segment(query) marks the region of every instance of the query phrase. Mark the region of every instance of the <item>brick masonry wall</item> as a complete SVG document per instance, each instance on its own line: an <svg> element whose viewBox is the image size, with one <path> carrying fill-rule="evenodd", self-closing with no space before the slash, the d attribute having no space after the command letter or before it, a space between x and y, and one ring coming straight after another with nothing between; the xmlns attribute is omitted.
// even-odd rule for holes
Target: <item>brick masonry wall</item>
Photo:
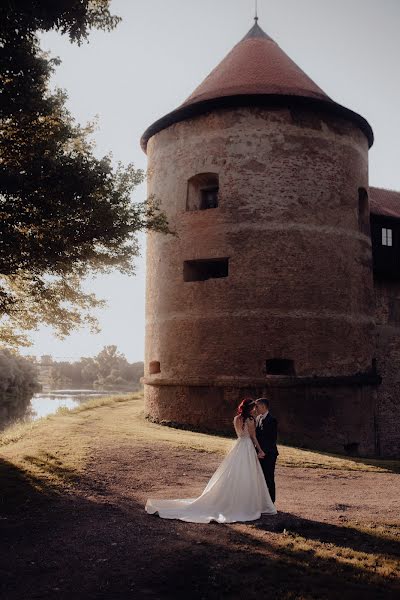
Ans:
<svg viewBox="0 0 400 600"><path fill-rule="evenodd" d="M276 385L270 382L265 384L243 386L239 384L227 386L172 385L146 386L146 413L154 420L165 424L185 426L203 431L215 431L223 433L233 433L232 422L236 407L244 397L269 397L271 401L271 412L278 420L278 442L297 446L333 452L369 456L374 456L376 452L373 418L376 401L376 387L367 385L351 386Z"/></svg>
<svg viewBox="0 0 400 600"><path fill-rule="evenodd" d="M370 370L373 353L374 303L371 269L371 241L358 229L358 188L368 186L368 147L364 135L350 123L301 111L244 108L220 110L173 125L150 139L148 147L149 165L149 193L159 198L177 236L148 235L147 257L146 346L145 372L148 383L145 394L149 414L162 421L164 410L171 421L196 420L201 402L195 388L210 385L216 398L215 385L241 389L235 382L251 387L254 380L265 377L265 361L272 358L293 359L298 376L345 376ZM203 211L186 211L187 180L202 171L219 173L219 208ZM198 282L183 282L183 261L188 260L229 256L229 277ZM185 417L175 394L170 395L157 382L185 389ZM160 361L161 373L149 376L149 361ZM216 424L218 429L218 410L219 400L215 398ZM168 401L156 400L157 394L170 397Z"/></svg>
<svg viewBox="0 0 400 600"><path fill-rule="evenodd" d="M378 390L378 402L377 406L379 443L381 455L387 457L400 458L400 284L393 282L375 282L377 329L377 351L376 355L378 372L382 377L382 383Z"/></svg>

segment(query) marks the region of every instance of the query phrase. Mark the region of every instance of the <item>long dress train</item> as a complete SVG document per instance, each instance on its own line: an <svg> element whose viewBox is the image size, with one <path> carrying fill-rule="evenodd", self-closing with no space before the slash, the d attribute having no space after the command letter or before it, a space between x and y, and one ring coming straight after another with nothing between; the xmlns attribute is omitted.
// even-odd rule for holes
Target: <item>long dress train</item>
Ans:
<svg viewBox="0 0 400 600"><path fill-rule="evenodd" d="M207 523L214 521L221 523L230 523L240 521L250 521L259 519L262 513L269 514L276 514L276 509L271 500L265 480L246 422L243 428L235 427L238 436L237 440L212 477L201 495L197 498L169 500L148 499L145 509L149 514L158 513L159 517L198 523Z"/></svg>

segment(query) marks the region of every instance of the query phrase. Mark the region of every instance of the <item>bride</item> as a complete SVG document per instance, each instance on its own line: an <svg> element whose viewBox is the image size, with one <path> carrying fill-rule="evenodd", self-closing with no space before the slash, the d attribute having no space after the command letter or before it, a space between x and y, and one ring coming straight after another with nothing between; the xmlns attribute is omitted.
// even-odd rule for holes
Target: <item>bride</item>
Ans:
<svg viewBox="0 0 400 600"><path fill-rule="evenodd" d="M255 402L249 398L245 398L240 404L233 422L238 439L209 481L200 497L193 499L161 500L149 499L144 509L150 514L158 513L159 517L198 523L208 523L212 521L223 523L230 523L240 521L250 521L259 519L262 513L271 514L277 513L274 505L271 500L261 467L257 456L261 459L265 456L256 438L253 414L255 407Z"/></svg>

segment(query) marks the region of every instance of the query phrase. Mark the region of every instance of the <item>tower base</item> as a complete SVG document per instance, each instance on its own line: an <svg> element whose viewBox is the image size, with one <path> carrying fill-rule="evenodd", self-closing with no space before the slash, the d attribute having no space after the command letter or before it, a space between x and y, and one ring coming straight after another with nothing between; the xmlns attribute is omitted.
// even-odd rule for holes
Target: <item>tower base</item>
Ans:
<svg viewBox="0 0 400 600"><path fill-rule="evenodd" d="M376 457L381 456L376 404L377 400L377 387L381 379L374 373L343 377L289 377L273 376L257 381L232 380L216 381L211 384L199 381L180 383L170 381L145 379L145 412L147 417L158 423L202 431L228 434L233 432L233 418L238 404L245 397L268 397L271 402L271 413L278 419L279 442L304 448L355 456Z"/></svg>

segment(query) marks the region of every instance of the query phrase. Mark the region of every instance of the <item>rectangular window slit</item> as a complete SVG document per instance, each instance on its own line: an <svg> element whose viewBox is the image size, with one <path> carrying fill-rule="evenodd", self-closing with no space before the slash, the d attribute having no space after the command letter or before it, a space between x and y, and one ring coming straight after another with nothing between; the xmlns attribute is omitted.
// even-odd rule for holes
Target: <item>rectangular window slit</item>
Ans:
<svg viewBox="0 0 400 600"><path fill-rule="evenodd" d="M199 281L203 281L214 278L223 278L228 276L229 270L229 258L217 258L213 259L204 259L184 261L183 270L184 282Z"/></svg>

